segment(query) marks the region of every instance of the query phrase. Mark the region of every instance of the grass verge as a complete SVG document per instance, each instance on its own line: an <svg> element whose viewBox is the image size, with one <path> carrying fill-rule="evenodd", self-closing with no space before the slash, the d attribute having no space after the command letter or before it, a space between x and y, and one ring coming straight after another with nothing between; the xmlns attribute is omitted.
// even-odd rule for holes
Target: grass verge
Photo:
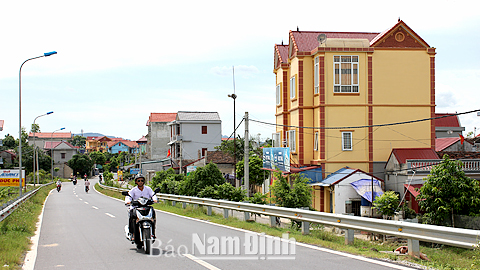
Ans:
<svg viewBox="0 0 480 270"><path fill-rule="evenodd" d="M0 223L0 269L20 269L25 255L30 248L31 243L30 238L35 234L37 221L42 209L45 199L50 191L55 186L52 184L41 188L35 195L34 195L23 203L11 214Z"/></svg>
<svg viewBox="0 0 480 270"><path fill-rule="evenodd" d="M430 261L426 261L406 256L382 253L378 251L391 251L402 245L397 243L370 241L355 238L354 245L345 245L345 240L343 236L339 236L326 229L321 225L313 226L309 235L302 235L301 232L293 229L279 228L273 228L268 225L259 223L242 221L231 217L227 219L223 218L223 215L215 214L208 216L205 207L201 207L195 208L189 205L186 209L183 209L180 203L175 206L168 202L153 205L156 209L181 215L208 221L229 226L266 234L274 236L281 237L283 233L290 233L290 237L294 237L299 242L306 243L371 258L393 261L406 264L412 263L422 265L426 268L443 269L480 269L480 250L471 250L441 245L434 247L420 246L420 251L428 257ZM120 199L125 199L119 192L103 189L97 185L94 187L99 191L106 195Z"/></svg>

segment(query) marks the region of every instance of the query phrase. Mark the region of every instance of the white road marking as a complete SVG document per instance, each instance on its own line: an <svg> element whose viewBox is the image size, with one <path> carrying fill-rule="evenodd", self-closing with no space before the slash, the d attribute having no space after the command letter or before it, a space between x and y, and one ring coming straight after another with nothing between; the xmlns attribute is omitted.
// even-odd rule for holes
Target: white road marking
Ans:
<svg viewBox="0 0 480 270"><path fill-rule="evenodd" d="M93 206L91 207L98 210L100 208Z"/></svg>
<svg viewBox="0 0 480 270"><path fill-rule="evenodd" d="M115 218L115 216L109 213L105 213L106 215L111 217L114 218Z"/></svg>
<svg viewBox="0 0 480 270"><path fill-rule="evenodd" d="M201 265L208 269L213 270L220 270L220 268L218 268L196 257L190 254L184 254L184 256Z"/></svg>
<svg viewBox="0 0 480 270"><path fill-rule="evenodd" d="M80 197L79 200L83 201L82 197L81 199Z"/></svg>
<svg viewBox="0 0 480 270"><path fill-rule="evenodd" d="M90 204L88 202L84 202L86 204Z"/></svg>

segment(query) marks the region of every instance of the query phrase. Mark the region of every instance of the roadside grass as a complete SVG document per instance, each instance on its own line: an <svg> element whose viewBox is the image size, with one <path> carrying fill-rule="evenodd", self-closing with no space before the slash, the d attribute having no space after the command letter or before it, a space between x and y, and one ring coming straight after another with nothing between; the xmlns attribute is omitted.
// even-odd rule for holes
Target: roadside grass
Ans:
<svg viewBox="0 0 480 270"><path fill-rule="evenodd" d="M242 221L236 218L230 217L226 219L220 214L213 213L208 217L206 207L197 207L187 204L187 208L183 209L182 204L178 203L174 206L169 202L161 202L154 205L156 209L188 217L195 218L229 226L274 236L281 237L285 233L289 233L291 237L295 238L297 242L301 242L335 250L366 257L403 263L412 263L422 265L426 268L431 268L443 270L450 269L480 269L480 250L471 250L441 245L437 247L431 247L424 245L420 245L420 251L428 257L430 261L426 261L408 256L388 253L382 253L379 251L392 251L405 244L364 240L355 238L353 245L345 245L345 238L336 234L320 225L311 225L310 235L304 235L299 231L292 228L287 228L271 227L266 224ZM94 187L103 194L123 200L124 196L117 192L103 189L97 185ZM160 234L162 228L158 228Z"/></svg>
<svg viewBox="0 0 480 270"><path fill-rule="evenodd" d="M0 269L20 269L26 252L30 249L31 244L30 239L35 233L36 229L36 225L38 218L41 213L44 202L53 185L50 185L43 187L33 196L24 202L11 214L0 223Z"/></svg>

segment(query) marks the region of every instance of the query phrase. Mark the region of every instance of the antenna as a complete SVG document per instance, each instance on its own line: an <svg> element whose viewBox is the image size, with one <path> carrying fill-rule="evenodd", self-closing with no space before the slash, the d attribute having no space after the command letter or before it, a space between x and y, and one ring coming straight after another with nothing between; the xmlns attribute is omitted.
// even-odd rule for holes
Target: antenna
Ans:
<svg viewBox="0 0 480 270"><path fill-rule="evenodd" d="M235 81L234 70L234 66L232 66L233 78L233 83L234 95L235 93Z"/></svg>
<svg viewBox="0 0 480 270"><path fill-rule="evenodd" d="M322 44L326 41L327 37L326 34L322 33L323 34L319 34L317 37L317 41L320 43L318 44Z"/></svg>

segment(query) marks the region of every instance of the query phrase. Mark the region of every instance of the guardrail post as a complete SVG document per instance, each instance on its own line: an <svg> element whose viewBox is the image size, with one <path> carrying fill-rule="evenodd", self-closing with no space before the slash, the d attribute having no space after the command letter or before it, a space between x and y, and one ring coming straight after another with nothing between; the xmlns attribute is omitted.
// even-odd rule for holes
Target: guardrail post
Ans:
<svg viewBox="0 0 480 270"><path fill-rule="evenodd" d="M186 202L182 202L182 205L183 209L187 209L186 208L187 203Z"/></svg>
<svg viewBox="0 0 480 270"><path fill-rule="evenodd" d="M212 215L212 206L207 206L207 215L210 216Z"/></svg>
<svg viewBox="0 0 480 270"><path fill-rule="evenodd" d="M353 245L354 241L354 230L352 229L346 229L345 232L345 245Z"/></svg>
<svg viewBox="0 0 480 270"><path fill-rule="evenodd" d="M172 206L176 206L176 201L170 201L172 202Z"/></svg>
<svg viewBox="0 0 480 270"><path fill-rule="evenodd" d="M276 227L277 221L276 223L277 217L275 216L270 216L270 226L272 227Z"/></svg>
<svg viewBox="0 0 480 270"><path fill-rule="evenodd" d="M408 254L411 256L415 256L419 257L420 255L419 244L419 240L412 239L408 239Z"/></svg>
<svg viewBox="0 0 480 270"><path fill-rule="evenodd" d="M244 212L244 217L245 221L251 220L250 219L250 213L248 212Z"/></svg>
<svg viewBox="0 0 480 270"><path fill-rule="evenodd" d="M310 233L310 222L302 221L301 228L303 236L304 235L306 235Z"/></svg>
<svg viewBox="0 0 480 270"><path fill-rule="evenodd" d="M229 210L227 209L223 209L224 211L224 218L228 218L229 214L228 213Z"/></svg>

